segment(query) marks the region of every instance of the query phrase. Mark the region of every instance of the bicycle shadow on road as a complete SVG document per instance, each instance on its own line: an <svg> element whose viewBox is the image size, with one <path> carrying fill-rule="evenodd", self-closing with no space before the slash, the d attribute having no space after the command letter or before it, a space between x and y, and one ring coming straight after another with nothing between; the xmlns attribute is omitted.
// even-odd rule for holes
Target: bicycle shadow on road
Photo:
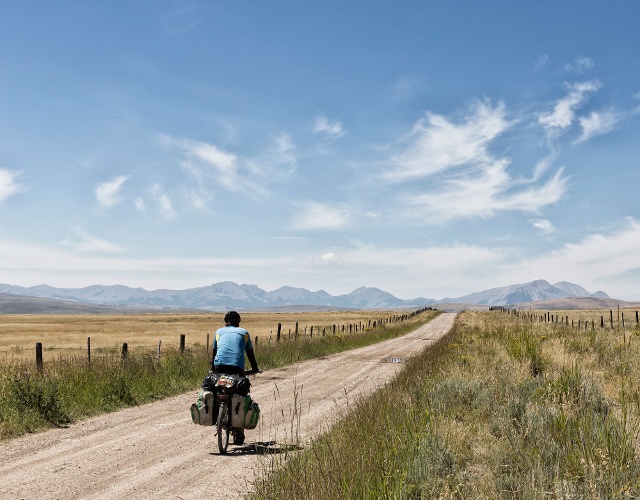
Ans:
<svg viewBox="0 0 640 500"><path fill-rule="evenodd" d="M293 444L279 444L275 441L269 441L267 442L262 442L248 443L240 446L230 447L226 455L227 456L259 455L267 455L278 454L302 450L304 447ZM216 455L219 453L210 453Z"/></svg>

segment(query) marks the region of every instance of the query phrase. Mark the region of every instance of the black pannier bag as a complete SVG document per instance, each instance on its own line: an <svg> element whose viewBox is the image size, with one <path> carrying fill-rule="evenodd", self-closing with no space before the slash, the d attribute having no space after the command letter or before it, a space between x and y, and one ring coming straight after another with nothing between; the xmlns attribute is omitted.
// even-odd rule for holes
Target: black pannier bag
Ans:
<svg viewBox="0 0 640 500"><path fill-rule="evenodd" d="M251 384L248 378L244 377L238 381L236 391L239 395L245 396L249 394L249 392Z"/></svg>
<svg viewBox="0 0 640 500"><path fill-rule="evenodd" d="M217 382L219 378L219 374L218 374L211 372L204 378L202 385L203 390L213 392L215 392L215 387Z"/></svg>

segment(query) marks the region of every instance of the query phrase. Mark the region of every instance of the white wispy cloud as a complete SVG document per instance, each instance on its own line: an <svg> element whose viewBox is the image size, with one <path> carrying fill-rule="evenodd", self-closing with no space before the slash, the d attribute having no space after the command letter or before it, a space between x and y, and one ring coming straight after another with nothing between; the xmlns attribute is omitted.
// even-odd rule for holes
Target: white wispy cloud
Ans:
<svg viewBox="0 0 640 500"><path fill-rule="evenodd" d="M567 128L574 122L576 110L586 102L590 94L595 92L600 89L602 85L599 81L594 80L590 81L568 85L569 92L566 96L556 102L552 111L545 113L541 113L538 117L538 123L548 130L553 131L562 130Z"/></svg>
<svg viewBox="0 0 640 500"><path fill-rule="evenodd" d="M530 221L533 227L540 230L544 234L551 234L556 232L556 228L549 220L543 219L535 220Z"/></svg>
<svg viewBox="0 0 640 500"><path fill-rule="evenodd" d="M295 216L293 222L293 228L304 230L329 229L334 229L341 228L347 225L351 217L349 211L343 206L335 206L324 203L309 201L304 203L298 203L299 212Z"/></svg>
<svg viewBox="0 0 640 500"><path fill-rule="evenodd" d="M565 65L564 69L568 72L579 73L579 74L591 69L595 66L593 60L587 57L578 57L572 62Z"/></svg>
<svg viewBox="0 0 640 500"><path fill-rule="evenodd" d="M143 198L139 196L134 199L134 205L136 209L140 212L144 212L146 210L146 206Z"/></svg>
<svg viewBox="0 0 640 500"><path fill-rule="evenodd" d="M225 151L214 145L197 141L185 141L187 155L198 161L194 162L183 163L183 167L187 168L199 178L206 173L198 168L203 165L216 176L219 182L227 189L231 191L237 191L242 188L241 183L239 159L236 155Z"/></svg>
<svg viewBox="0 0 640 500"><path fill-rule="evenodd" d="M331 122L326 116L322 115L317 117L313 127L313 132L320 134L329 139L337 139L345 135L345 131L343 126L340 121L335 121Z"/></svg>
<svg viewBox="0 0 640 500"><path fill-rule="evenodd" d="M548 64L549 56L546 54L542 54L538 59L534 67L534 72L537 72L541 70Z"/></svg>
<svg viewBox="0 0 640 500"><path fill-rule="evenodd" d="M191 184L185 189L190 193L189 204L194 208L210 212L209 204L217 187L221 187L231 192L265 196L269 195L269 185L287 179L296 169L298 157L295 145L290 135L281 134L274 137L271 146L261 154L254 157L243 156L206 142L163 135L158 136L162 143L181 152L182 156L179 165L188 174ZM194 199L198 202L193 204Z"/></svg>
<svg viewBox="0 0 640 500"><path fill-rule="evenodd" d="M24 187L17 181L21 174L20 172L12 171L0 167L0 204L11 196L24 190Z"/></svg>
<svg viewBox="0 0 640 500"><path fill-rule="evenodd" d="M402 78L393 83L391 94L392 101L404 101L409 99L420 92L424 90L424 86L417 78Z"/></svg>
<svg viewBox="0 0 640 500"><path fill-rule="evenodd" d="M119 253L124 251L123 247L112 242L102 239L96 237L82 229L76 229L75 231L78 239L67 238L63 241L63 245L72 247L74 249L82 253Z"/></svg>
<svg viewBox="0 0 640 500"><path fill-rule="evenodd" d="M505 104L501 102L494 106L485 101L476 103L460 123L454 123L442 115L427 113L426 117L417 121L403 151L392 159L393 168L383 174L383 178L392 182L399 182L426 177L448 169L465 165L486 162L489 157L487 150L489 143L508 128L512 124L507 120Z"/></svg>
<svg viewBox="0 0 640 500"><path fill-rule="evenodd" d="M578 118L581 129L581 135L573 142L577 144L588 140L595 136L607 134L612 131L617 123L621 120L622 116L612 110L608 110L600 112L593 112L586 116Z"/></svg>
<svg viewBox="0 0 640 500"><path fill-rule="evenodd" d="M568 180L563 174L562 169L542 184L536 184L532 182L514 181L507 172L509 161L503 159L488 163L468 171L463 175L446 179L432 189L416 195L404 195L403 200L411 209L404 212L404 217L417 218L425 224L440 224L457 219L476 218L489 218L502 211L518 211L526 213L536 213L543 207L556 203L562 199L568 188Z"/></svg>
<svg viewBox="0 0 640 500"><path fill-rule="evenodd" d="M175 218L177 214L173 206L171 198L164 190L163 186L160 184L155 184L150 187L149 191L158 206L160 212L163 218L167 220L171 220Z"/></svg>
<svg viewBox="0 0 640 500"><path fill-rule="evenodd" d="M395 155L391 161L393 168L384 173L383 178L403 185L398 189L397 199L403 208L400 216L425 224L440 224L457 219L474 218L489 218L502 211L515 211L536 213L543 207L558 202L568 190L568 180L561 169L554 173L549 173L554 156L550 154L537 163L531 179L512 178L508 171L511 165L511 158L494 156L489 149L496 138L518 122L507 118L507 109L503 103L492 106L488 101L475 103L463 119L455 123L447 117L430 114L416 124L404 151ZM430 176L429 182L419 184L414 181Z"/></svg>
<svg viewBox="0 0 640 500"><path fill-rule="evenodd" d="M109 181L102 182L95 188L94 192L97 200L100 205L106 208L112 207L121 201L122 201L120 194L122 188L124 184L130 177L125 175L121 175Z"/></svg>
<svg viewBox="0 0 640 500"><path fill-rule="evenodd" d="M263 154L254 158L247 160L247 167L251 173L264 179L264 183L275 182L288 178L296 169L298 160L298 155L296 146L292 138L289 134L283 133L274 137L273 142L267 151Z"/></svg>
<svg viewBox="0 0 640 500"><path fill-rule="evenodd" d="M323 261L330 264L335 264L340 262L340 257L333 252L328 252L326 253L321 255L320 258Z"/></svg>

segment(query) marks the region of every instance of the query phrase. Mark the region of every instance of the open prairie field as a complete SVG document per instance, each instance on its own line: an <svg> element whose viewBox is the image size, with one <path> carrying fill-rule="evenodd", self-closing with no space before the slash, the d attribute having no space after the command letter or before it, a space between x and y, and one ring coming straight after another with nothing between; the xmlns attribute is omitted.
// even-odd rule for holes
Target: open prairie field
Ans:
<svg viewBox="0 0 640 500"><path fill-rule="evenodd" d="M48 360L60 355L85 354L87 349L87 339L90 338L91 351L118 350L125 341L130 349L157 349L160 341L162 347L178 347L181 335L185 335L186 346L206 346L208 334L211 343L216 329L223 326L224 313L202 313L164 314L75 315L0 315L0 362L34 357L36 343L41 341ZM279 323L283 340L295 335L297 322L299 336L310 335L312 325L315 333L321 335L324 328L327 333L336 325L337 333L341 333L343 325L347 332L350 326L364 328L374 321L386 320L403 312L396 311L335 311L331 312L263 313L242 313L242 326L249 331L254 340L257 336L261 342L276 337Z"/></svg>

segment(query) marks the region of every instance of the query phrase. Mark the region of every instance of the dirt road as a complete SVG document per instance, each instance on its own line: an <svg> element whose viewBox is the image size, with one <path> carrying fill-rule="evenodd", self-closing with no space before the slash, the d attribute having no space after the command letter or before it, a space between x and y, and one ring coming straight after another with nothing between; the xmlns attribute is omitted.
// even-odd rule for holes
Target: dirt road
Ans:
<svg viewBox="0 0 640 500"><path fill-rule="evenodd" d="M359 396L368 394L391 378L401 365L398 361L415 354L449 332L456 314L443 314L426 325L405 336L363 348L266 372L254 378L251 394L261 405L262 421L257 430L247 431L247 444L241 447L230 446L227 456L218 456L215 441L215 427L194 426L188 409L197 396L197 390L161 401L85 420L64 429L57 429L0 443L0 499L38 498L43 499L144 499L149 498L182 499L212 496L238 499L249 490L252 478L262 470L269 455L257 453L266 449L276 452L306 443L329 426L335 412L344 410ZM224 470L224 480L216 475Z"/></svg>

